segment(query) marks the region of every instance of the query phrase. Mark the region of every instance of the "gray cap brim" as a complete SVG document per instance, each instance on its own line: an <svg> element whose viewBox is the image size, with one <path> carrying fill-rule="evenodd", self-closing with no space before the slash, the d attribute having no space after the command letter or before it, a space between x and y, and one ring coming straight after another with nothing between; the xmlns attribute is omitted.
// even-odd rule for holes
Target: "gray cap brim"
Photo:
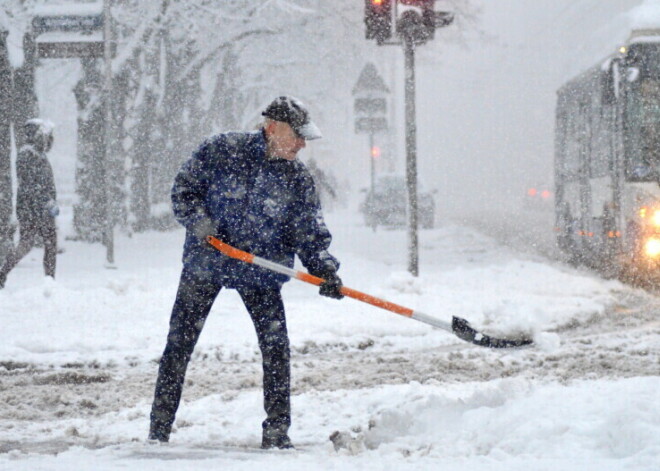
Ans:
<svg viewBox="0 0 660 471"><path fill-rule="evenodd" d="M323 137L321 131L316 125L316 124L310 121L304 125L296 129L295 132L301 137L306 140L312 140L319 139Z"/></svg>

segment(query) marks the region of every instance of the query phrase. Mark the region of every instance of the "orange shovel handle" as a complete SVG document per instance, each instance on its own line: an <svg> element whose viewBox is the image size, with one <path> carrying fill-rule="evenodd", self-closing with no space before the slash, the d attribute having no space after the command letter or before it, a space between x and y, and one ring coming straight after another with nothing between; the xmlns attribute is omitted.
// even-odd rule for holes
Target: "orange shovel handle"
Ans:
<svg viewBox="0 0 660 471"><path fill-rule="evenodd" d="M525 346L533 343L532 339L517 339L513 340L496 338L483 334L471 327L467 320L452 315L451 323L423 313L367 294L344 286L339 291L344 295L375 306L453 333L461 339L483 347L496 348L516 348ZM207 236L208 243L227 256L274 271L316 286L321 285L325 280L307 273L296 270L251 254L231 246L212 236Z"/></svg>
<svg viewBox="0 0 660 471"><path fill-rule="evenodd" d="M223 242L212 236L208 236L207 241L214 247L224 254L232 258L263 267L278 272L307 283L318 286L322 284L325 280L319 277L275 263L241 250ZM408 308L344 286L339 290L343 295L407 317L412 317L414 311Z"/></svg>

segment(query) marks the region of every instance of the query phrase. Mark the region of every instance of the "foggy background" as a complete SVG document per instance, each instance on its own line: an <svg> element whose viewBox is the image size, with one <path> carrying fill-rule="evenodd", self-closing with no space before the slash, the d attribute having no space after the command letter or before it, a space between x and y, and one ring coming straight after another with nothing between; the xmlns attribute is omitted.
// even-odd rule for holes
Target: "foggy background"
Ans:
<svg viewBox="0 0 660 471"><path fill-rule="evenodd" d="M472 211L517 210L528 186L552 182L555 91L564 82L614 51L628 36L630 24L627 12L643 0L514 0L457 2L438 0L436 10L446 9L458 12L455 24L437 31L435 40L416 49L418 152L419 179L427 189L437 189L438 220ZM299 97L311 108L313 118L324 133L324 140L312 142L301 154L303 161L313 157L322 169L334 174L352 205L362 198L359 190L370 185L368 136L354 134L351 90L367 60L374 63L390 88L391 133L375 138L384 155L377 165L378 172L393 171L403 174L405 170L403 78L403 48L377 45L364 39L363 2L343 0L331 7L325 2L311 0L294 2L268 2L276 6L284 4L283 17L310 17L299 27L275 39L258 39L240 51L245 93L250 93L250 82L258 83L259 93L250 110L236 120L238 128L248 129L258 125L259 113L272 97L285 93ZM41 116L56 123L55 144L51 154L61 207L65 210L75 202L77 105L72 90L82 75L79 60L44 60L35 72ZM9 43L12 62L20 65L20 30L10 30ZM277 66L278 76L259 76L260 65L280 56L284 58ZM183 161L200 142L201 135L177 149ZM320 33L310 35L318 26L319 14L333 17ZM211 124L212 133L228 130ZM301 6L300 10L285 8L290 3Z"/></svg>
<svg viewBox="0 0 660 471"><path fill-rule="evenodd" d="M555 93L562 83L585 70L616 50L629 34L630 24L627 11L643 2L632 0L533 1L506 0L477 2L481 9L480 24L483 34L462 48L436 41L422 55L439 55L442 63L428 68L420 59L419 87L420 145L423 161L420 174L432 174L449 200L439 199L445 210L471 208L495 210L502 207L519 208L527 188L551 183L553 178L553 144Z"/></svg>

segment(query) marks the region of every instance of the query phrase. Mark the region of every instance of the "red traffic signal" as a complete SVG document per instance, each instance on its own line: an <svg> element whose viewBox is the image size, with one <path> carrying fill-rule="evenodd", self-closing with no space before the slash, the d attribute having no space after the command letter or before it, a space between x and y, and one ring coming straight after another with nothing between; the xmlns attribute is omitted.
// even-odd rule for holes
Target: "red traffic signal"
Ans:
<svg viewBox="0 0 660 471"><path fill-rule="evenodd" d="M381 154L381 150L380 147L376 146L372 146L371 151L371 155L372 159L376 159L380 158Z"/></svg>
<svg viewBox="0 0 660 471"><path fill-rule="evenodd" d="M365 0L365 15L364 20L366 27L366 39L376 39L377 43L381 44L392 36L392 6L393 0Z"/></svg>

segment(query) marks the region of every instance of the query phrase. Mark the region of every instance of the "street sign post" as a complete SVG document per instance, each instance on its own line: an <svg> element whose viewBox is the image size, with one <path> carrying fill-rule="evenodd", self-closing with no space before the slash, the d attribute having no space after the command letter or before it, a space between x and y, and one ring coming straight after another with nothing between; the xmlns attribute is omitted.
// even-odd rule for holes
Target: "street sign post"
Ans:
<svg viewBox="0 0 660 471"><path fill-rule="evenodd" d="M32 20L32 32L36 39L36 50L38 58L78 58L85 57L104 58L104 40L103 36L104 14L100 9L92 9L90 4L84 4L78 5L70 4L46 7L36 13Z"/></svg>
<svg viewBox="0 0 660 471"><path fill-rule="evenodd" d="M90 33L96 31L100 31L103 27L103 14L99 12L95 14L59 14L55 13L50 15L44 14L35 16L32 21L32 32L36 35L49 32L75 32Z"/></svg>
<svg viewBox="0 0 660 471"><path fill-rule="evenodd" d="M374 145L374 135L388 131L387 108L387 96L389 90L373 63L367 63L363 69L352 92L354 97L355 133L369 134L369 145L371 184L371 189L373 193L375 178L375 161L376 157L373 153Z"/></svg>
<svg viewBox="0 0 660 471"><path fill-rule="evenodd" d="M387 119L384 117L362 117L360 118L356 118L355 123L355 132L358 133L374 134L387 131L388 127Z"/></svg>
<svg viewBox="0 0 660 471"><path fill-rule="evenodd" d="M101 34L81 40L83 38L72 38L69 36L56 33L47 33L38 37L36 41L36 50L38 58L47 59L81 58L85 57L94 58L104 58L104 43Z"/></svg>

